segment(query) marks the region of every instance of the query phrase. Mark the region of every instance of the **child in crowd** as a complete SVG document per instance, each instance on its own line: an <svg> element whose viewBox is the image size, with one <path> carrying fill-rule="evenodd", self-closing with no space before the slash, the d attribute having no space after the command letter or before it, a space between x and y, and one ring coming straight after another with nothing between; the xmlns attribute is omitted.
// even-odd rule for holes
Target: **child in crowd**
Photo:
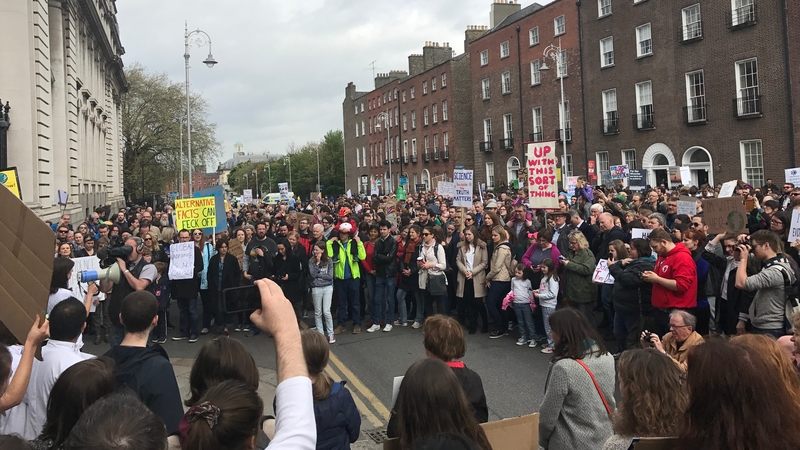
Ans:
<svg viewBox="0 0 800 450"><path fill-rule="evenodd" d="M523 346L527 343L530 348L536 347L537 343L534 337L534 328L532 314L532 294L533 290L530 279L529 281L525 274L525 265L521 263L516 265L515 270L515 277L511 280L511 285L513 296L513 309L517 318L520 336L515 345Z"/></svg>
<svg viewBox="0 0 800 450"><path fill-rule="evenodd" d="M538 291L534 291L533 294L539 301L542 311L544 324L547 337L547 345L541 349L542 353L550 354L553 353L554 343L548 317L555 311L559 289L559 280L555 269L554 260L547 258L541 261L542 277Z"/></svg>

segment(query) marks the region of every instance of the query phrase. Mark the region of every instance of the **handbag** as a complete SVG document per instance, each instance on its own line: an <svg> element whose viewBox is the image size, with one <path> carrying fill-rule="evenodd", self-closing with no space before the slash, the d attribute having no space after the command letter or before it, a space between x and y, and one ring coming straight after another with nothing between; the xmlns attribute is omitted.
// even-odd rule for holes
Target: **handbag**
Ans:
<svg viewBox="0 0 800 450"><path fill-rule="evenodd" d="M442 273L438 274L434 274L428 273L427 291L433 296L440 296L447 295L447 291L446 276Z"/></svg>
<svg viewBox="0 0 800 450"><path fill-rule="evenodd" d="M574 359L577 363L581 365L587 372L591 379L604 405L608 415L613 422L613 414L607 401L593 374L586 364L580 359Z"/></svg>

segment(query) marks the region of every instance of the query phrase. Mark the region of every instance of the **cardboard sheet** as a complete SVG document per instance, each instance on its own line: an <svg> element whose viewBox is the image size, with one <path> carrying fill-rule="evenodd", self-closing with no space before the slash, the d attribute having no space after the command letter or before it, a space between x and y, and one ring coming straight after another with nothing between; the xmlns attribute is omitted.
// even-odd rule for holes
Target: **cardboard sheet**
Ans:
<svg viewBox="0 0 800 450"><path fill-rule="evenodd" d="M538 450L538 435L539 413L533 413L533 414L491 422L485 423L481 425L492 447L497 450ZM390 439L383 442L383 450L400 450L399 439Z"/></svg>

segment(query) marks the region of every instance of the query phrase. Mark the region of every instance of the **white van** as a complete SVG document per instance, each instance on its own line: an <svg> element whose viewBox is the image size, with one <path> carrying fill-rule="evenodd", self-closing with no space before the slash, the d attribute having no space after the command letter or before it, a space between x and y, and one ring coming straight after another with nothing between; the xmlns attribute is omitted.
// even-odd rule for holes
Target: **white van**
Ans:
<svg viewBox="0 0 800 450"><path fill-rule="evenodd" d="M281 201L281 197L280 193L268 193L264 198L264 202L267 204L276 204ZM288 194L290 197L294 197L294 193L290 191Z"/></svg>

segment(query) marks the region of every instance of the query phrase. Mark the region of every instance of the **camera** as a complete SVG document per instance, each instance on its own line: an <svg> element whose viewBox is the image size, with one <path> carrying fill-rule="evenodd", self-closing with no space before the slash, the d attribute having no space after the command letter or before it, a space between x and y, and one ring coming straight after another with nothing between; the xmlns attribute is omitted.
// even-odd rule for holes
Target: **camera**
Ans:
<svg viewBox="0 0 800 450"><path fill-rule="evenodd" d="M653 334L652 332L647 332L643 333L642 341L645 342L650 343L651 346L652 346L652 342L651 344L650 342Z"/></svg>
<svg viewBox="0 0 800 450"><path fill-rule="evenodd" d="M111 239L109 244L98 250L98 256L101 260L101 267L103 268L108 267L115 263L117 258L127 258L132 253L133 249L131 246L124 246L122 240L117 236L113 236Z"/></svg>

